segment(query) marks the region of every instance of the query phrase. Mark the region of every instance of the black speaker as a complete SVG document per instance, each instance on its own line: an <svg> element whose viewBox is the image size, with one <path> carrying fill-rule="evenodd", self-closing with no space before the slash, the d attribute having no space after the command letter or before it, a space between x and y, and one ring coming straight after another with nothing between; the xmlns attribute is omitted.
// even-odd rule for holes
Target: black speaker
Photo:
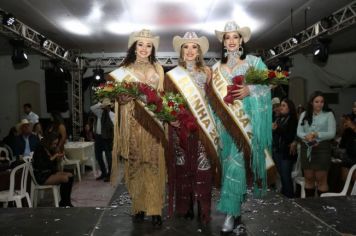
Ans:
<svg viewBox="0 0 356 236"><path fill-rule="evenodd" d="M69 109L68 100L68 88L67 81L71 78L67 79L68 75L70 77L70 73L65 73L55 68L53 69L47 69L45 72L45 84L47 108L47 112L56 111L61 112L65 112Z"/></svg>

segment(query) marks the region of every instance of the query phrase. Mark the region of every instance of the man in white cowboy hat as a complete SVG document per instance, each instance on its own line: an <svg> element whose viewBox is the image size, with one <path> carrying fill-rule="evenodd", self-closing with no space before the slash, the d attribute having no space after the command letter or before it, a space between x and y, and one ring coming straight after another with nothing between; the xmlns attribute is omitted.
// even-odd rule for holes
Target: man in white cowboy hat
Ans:
<svg viewBox="0 0 356 236"><path fill-rule="evenodd" d="M37 136L32 133L31 124L27 119L22 119L17 125L19 131L19 135L16 138L13 152L15 157L16 156L28 156L35 150L38 145L40 141Z"/></svg>
<svg viewBox="0 0 356 236"><path fill-rule="evenodd" d="M216 113L215 120L223 149L220 152L220 158L222 165L223 172L222 177L222 189L220 199L217 206L218 210L226 214L225 220L222 226L221 233L228 234L238 228L241 223L241 206L245 198L247 186L246 172L251 174L247 177L253 176L254 193L258 196L266 192L266 174L265 155L264 150L269 150L272 137L272 123L271 119L272 115L270 90L268 86L262 85L252 85L240 84L229 93L233 97L235 105L225 104L223 99L226 94L222 88L221 81L227 88L233 83L233 79L241 75L245 75L247 70L252 66L259 70L265 70L267 68L260 58L247 54L244 45L251 39L251 30L247 27L241 27L234 21L230 21L225 24L224 30L216 30L215 33L222 46L222 59L213 66L213 75L209 97L212 102L211 105ZM240 119L249 121L250 122L241 124ZM243 158L253 158L253 161L246 160ZM253 133L252 138L249 134ZM238 113L240 117L236 117Z"/></svg>
<svg viewBox="0 0 356 236"><path fill-rule="evenodd" d="M106 183L110 180L112 157L113 136L114 134L113 130L115 115L111 110L113 104L109 98L105 98L101 101L94 105L90 108L92 112L96 115L97 119L94 125L95 141L95 154L101 171L101 175L96 180L101 180L103 179ZM106 160L107 160L108 168L106 168L103 158L103 152L105 152Z"/></svg>

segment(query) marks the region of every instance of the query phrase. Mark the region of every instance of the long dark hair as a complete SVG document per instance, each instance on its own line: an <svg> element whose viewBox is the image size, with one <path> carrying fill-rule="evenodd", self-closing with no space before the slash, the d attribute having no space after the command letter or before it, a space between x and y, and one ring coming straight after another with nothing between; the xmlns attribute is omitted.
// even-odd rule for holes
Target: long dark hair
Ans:
<svg viewBox="0 0 356 236"><path fill-rule="evenodd" d="M322 109L322 111L327 112L331 111L331 110L328 106L327 102L323 93L324 92L319 91L315 91L310 95L309 100L307 104L307 109L306 107L305 115L302 122L302 126L303 124L304 126L306 121L309 125L309 127L312 123L313 117L313 102L316 97L321 96L324 100L324 105Z"/></svg>
<svg viewBox="0 0 356 236"><path fill-rule="evenodd" d="M198 54L195 60L195 65L197 70L200 71L204 71L204 61L203 54L201 48L199 44L195 44L198 46ZM186 62L184 60L184 55L182 47L183 49L184 44L182 44L180 52L180 56L178 61L178 65L182 66L182 67L186 68Z"/></svg>
<svg viewBox="0 0 356 236"><path fill-rule="evenodd" d="M222 43L221 58L221 62L222 64L226 64L228 59L228 57L226 55L227 50L224 45L225 35L227 34L224 34L223 37L222 41L221 45ZM238 34L242 41L241 44L242 49L243 47L243 53L240 57L241 60L244 60L246 58L247 52L245 45L245 42L244 42L242 37L241 34L238 33Z"/></svg>
<svg viewBox="0 0 356 236"><path fill-rule="evenodd" d="M59 127L61 124L65 125L65 123L63 117L62 117L60 112L56 111L52 111L51 114L52 119L51 123L46 129L44 133L44 136L46 136L50 133L54 132L58 132L59 128Z"/></svg>
<svg viewBox="0 0 356 236"><path fill-rule="evenodd" d="M127 67L132 64L136 61L136 51L137 41L135 41L127 51L127 54L125 58L121 64L120 63L120 67ZM155 61L156 63L157 61L155 54L155 48L153 44L152 45L152 49L151 54L148 59L151 64L154 65Z"/></svg>
<svg viewBox="0 0 356 236"><path fill-rule="evenodd" d="M288 114L291 120L293 120L297 121L297 114L294 102L291 100L287 98L285 98L281 101L284 102L287 104L289 110L289 114Z"/></svg>
<svg viewBox="0 0 356 236"><path fill-rule="evenodd" d="M59 140L60 136L59 133L55 132L51 132L47 134L46 134L42 140L41 139L41 143L45 149L50 150L51 145L53 141L57 139Z"/></svg>

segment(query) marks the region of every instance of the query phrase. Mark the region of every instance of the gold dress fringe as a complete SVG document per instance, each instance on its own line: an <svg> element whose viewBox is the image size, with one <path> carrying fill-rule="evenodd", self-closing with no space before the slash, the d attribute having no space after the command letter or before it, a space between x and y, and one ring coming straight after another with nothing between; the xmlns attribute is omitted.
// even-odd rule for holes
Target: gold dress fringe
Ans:
<svg viewBox="0 0 356 236"><path fill-rule="evenodd" d="M130 110L126 114L126 119L129 123L129 138L127 139L129 142L128 155L125 159L125 181L132 200L132 210L134 214L140 211L146 212L146 215L161 215L165 197L166 169L164 155L164 149L162 144L146 130L140 125L133 115L134 109L134 102L131 102L124 106L129 106Z"/></svg>

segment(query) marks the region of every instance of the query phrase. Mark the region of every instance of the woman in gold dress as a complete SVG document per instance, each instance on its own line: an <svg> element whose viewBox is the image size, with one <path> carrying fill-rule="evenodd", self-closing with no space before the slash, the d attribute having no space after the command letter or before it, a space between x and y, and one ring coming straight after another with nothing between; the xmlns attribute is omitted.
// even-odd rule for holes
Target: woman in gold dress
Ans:
<svg viewBox="0 0 356 236"><path fill-rule="evenodd" d="M118 123L115 133L114 144L114 153L124 158L125 162L125 179L127 188L132 199L132 211L136 222L143 221L146 214L152 216L152 224L159 227L162 223L161 215L165 197L166 169L165 165L163 143L156 136L154 132L142 123L152 118L149 113L145 113L143 117L141 112L138 117L136 113L138 104L129 95L122 95L117 99L119 100ZM159 37L154 37L149 30L142 30L131 34L128 45L129 48L126 57L118 69L110 73L111 77L118 81L138 82L147 84L158 91L162 91L164 74L162 66L157 61L155 57L155 51L158 47Z"/></svg>

